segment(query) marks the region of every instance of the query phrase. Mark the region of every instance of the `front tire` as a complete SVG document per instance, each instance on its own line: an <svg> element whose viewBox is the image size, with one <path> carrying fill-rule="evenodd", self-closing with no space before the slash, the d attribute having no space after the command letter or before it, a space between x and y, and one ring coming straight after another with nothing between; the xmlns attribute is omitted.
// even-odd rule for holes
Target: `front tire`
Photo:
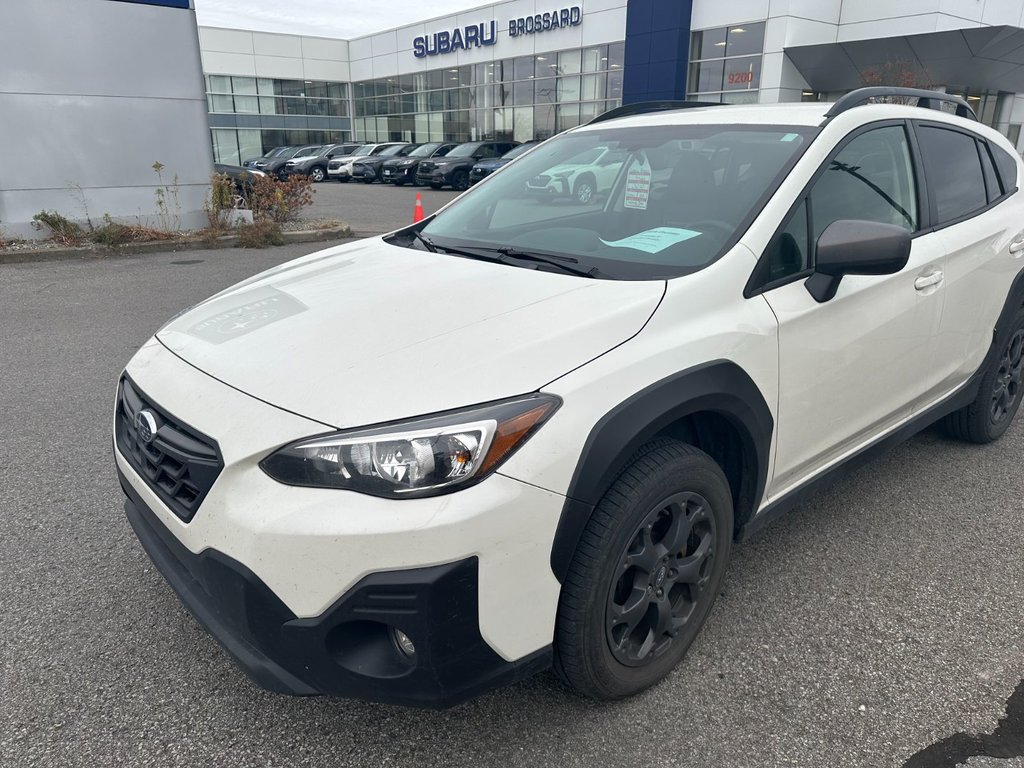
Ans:
<svg viewBox="0 0 1024 768"><path fill-rule="evenodd" d="M319 183L325 180L326 173L325 169L320 166L314 166L309 172L308 176L315 183Z"/></svg>
<svg viewBox="0 0 1024 768"><path fill-rule="evenodd" d="M586 174L579 179L576 183L573 190L573 197L577 203L585 205L593 201L593 198L596 192L596 182L592 176Z"/></svg>
<svg viewBox="0 0 1024 768"><path fill-rule="evenodd" d="M572 687L585 696L607 701L633 695L662 680L682 659L708 615L723 582L733 534L733 511L730 487L720 467L707 454L688 444L661 440L640 454L619 476L597 506L581 537L561 591L555 635L555 669Z"/></svg>
<svg viewBox="0 0 1024 768"><path fill-rule="evenodd" d="M453 173L451 185L454 191L463 191L469 188L469 176L466 171L458 170Z"/></svg>
<svg viewBox="0 0 1024 768"><path fill-rule="evenodd" d="M982 377L975 401L945 418L941 423L944 430L949 436L957 439L980 444L991 442L1001 437L1009 427L1020 406L1024 387L1024 309L1020 309L1009 324L1008 331L1004 336L996 358L992 360Z"/></svg>

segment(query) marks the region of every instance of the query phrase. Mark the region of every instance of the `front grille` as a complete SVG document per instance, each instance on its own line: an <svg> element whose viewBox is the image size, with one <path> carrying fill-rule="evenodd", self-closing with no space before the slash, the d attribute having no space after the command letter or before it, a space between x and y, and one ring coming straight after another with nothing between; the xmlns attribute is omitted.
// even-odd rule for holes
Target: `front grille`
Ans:
<svg viewBox="0 0 1024 768"><path fill-rule="evenodd" d="M422 161L418 166L419 171L432 171L437 167L435 163L426 161Z"/></svg>
<svg viewBox="0 0 1024 768"><path fill-rule="evenodd" d="M339 160L333 160L328 163L328 169L332 169L331 170L340 168L343 162Z"/></svg>
<svg viewBox="0 0 1024 768"><path fill-rule="evenodd" d="M118 392L115 431L117 447L129 463L164 503L183 521L190 522L224 466L216 441L188 426L151 402L126 376L121 381ZM137 414L145 410L152 414L157 428L150 442L141 439L136 421Z"/></svg>
<svg viewBox="0 0 1024 768"><path fill-rule="evenodd" d="M529 180L528 183L529 186L538 187L543 187L547 186L550 181L550 176L541 174Z"/></svg>

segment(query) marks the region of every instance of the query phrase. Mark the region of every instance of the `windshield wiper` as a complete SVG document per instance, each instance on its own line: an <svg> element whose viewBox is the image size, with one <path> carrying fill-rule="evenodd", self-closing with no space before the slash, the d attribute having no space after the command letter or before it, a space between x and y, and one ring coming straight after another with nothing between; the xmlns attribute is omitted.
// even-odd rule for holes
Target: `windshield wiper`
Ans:
<svg viewBox="0 0 1024 768"><path fill-rule="evenodd" d="M595 267L589 267L571 266L579 264L579 260L569 256L551 256L517 249L509 247L500 247L492 250L506 257L550 265L568 273L588 277L599 277L602 273Z"/></svg>
<svg viewBox="0 0 1024 768"><path fill-rule="evenodd" d="M584 267L572 266L580 262L575 258L567 256L560 257L550 256L523 251L509 247L476 247L471 250L435 243L417 232L413 235L433 252L441 252L473 259L510 265L510 259L515 259L537 263L542 263L556 268L566 273L585 277L596 278L604 275L595 267Z"/></svg>
<svg viewBox="0 0 1024 768"><path fill-rule="evenodd" d="M429 252L436 253L438 252L438 247L428 238L423 235L418 231L412 231L412 235L414 239L419 241Z"/></svg>

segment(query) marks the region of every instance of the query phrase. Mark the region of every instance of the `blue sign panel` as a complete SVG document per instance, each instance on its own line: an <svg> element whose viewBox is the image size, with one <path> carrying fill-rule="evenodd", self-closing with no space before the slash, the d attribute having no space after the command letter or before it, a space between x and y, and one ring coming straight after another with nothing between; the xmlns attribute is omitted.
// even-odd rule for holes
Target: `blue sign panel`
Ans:
<svg viewBox="0 0 1024 768"><path fill-rule="evenodd" d="M647 101L674 100L685 100L691 16L693 0L674 0L670 2L655 0L628 0L623 76L623 104Z"/></svg>
<svg viewBox="0 0 1024 768"><path fill-rule="evenodd" d="M190 9L190 5L189 0L118 0L116 1L160 6L184 9Z"/></svg>

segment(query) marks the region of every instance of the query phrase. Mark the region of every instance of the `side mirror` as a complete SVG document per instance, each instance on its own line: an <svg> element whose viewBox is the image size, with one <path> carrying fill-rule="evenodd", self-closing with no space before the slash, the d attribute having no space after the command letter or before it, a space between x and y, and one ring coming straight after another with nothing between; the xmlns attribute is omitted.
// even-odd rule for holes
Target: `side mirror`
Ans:
<svg viewBox="0 0 1024 768"><path fill-rule="evenodd" d="M894 274L902 270L907 264L911 248L910 232L900 226L864 220L837 220L827 227L818 239L816 246L815 273L807 279L805 286L813 298L820 303L830 300L835 296L842 278L845 274L876 275Z"/></svg>

